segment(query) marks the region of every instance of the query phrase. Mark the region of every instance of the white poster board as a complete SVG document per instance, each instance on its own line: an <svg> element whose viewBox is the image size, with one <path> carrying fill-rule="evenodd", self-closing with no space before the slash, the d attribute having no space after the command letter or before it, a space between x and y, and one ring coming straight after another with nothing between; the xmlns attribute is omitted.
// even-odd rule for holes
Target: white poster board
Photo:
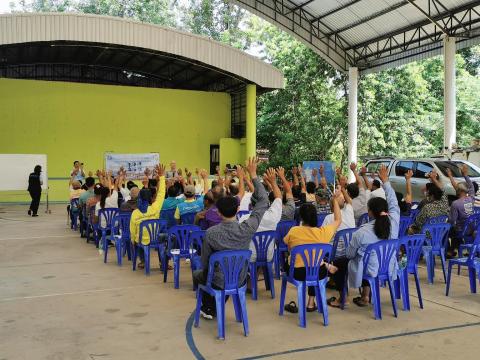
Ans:
<svg viewBox="0 0 480 360"><path fill-rule="evenodd" d="M28 188L28 182L29 174L33 172L35 166L39 164L42 168L41 178L43 182L42 187L43 190L48 189L47 160L47 155L43 154L0 154L0 167L1 171L0 182L0 191L24 190L25 192Z"/></svg>
<svg viewBox="0 0 480 360"><path fill-rule="evenodd" d="M153 171L154 167L159 163L159 153L128 154L105 153L105 167L107 171L112 171L112 173L115 177L122 166L127 172L127 179L142 179L147 168Z"/></svg>

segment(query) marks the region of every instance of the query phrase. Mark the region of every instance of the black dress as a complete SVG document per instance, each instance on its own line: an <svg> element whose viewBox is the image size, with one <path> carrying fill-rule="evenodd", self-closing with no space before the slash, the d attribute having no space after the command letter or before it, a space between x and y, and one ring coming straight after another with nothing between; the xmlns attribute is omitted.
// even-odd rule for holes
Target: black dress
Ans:
<svg viewBox="0 0 480 360"><path fill-rule="evenodd" d="M40 174L34 173L34 172L29 175L29 183L28 190L32 199L30 206L30 209L32 213L32 215L36 215L37 214L41 196L41 185Z"/></svg>

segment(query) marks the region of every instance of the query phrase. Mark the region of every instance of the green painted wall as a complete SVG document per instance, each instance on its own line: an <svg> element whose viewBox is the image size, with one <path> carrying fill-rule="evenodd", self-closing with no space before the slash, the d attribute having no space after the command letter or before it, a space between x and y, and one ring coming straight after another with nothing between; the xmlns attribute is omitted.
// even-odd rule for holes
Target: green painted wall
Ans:
<svg viewBox="0 0 480 360"><path fill-rule="evenodd" d="M0 79L0 153L46 153L48 157L48 171L51 201L64 201L68 195L68 181L51 179L68 177L74 159L84 161L86 171L103 167L104 152L110 151L122 153L159 152L161 161L166 163L175 158L179 167L200 167L209 168L209 144L216 144L230 135L230 96L225 93L217 93L163 89L156 89L116 86L24 80ZM0 202L28 200L25 192L8 193L0 191Z"/></svg>
<svg viewBox="0 0 480 360"><path fill-rule="evenodd" d="M222 172L226 164L230 164L231 166L239 164L244 165L246 157L246 143L245 139L223 138L220 141L220 168Z"/></svg>

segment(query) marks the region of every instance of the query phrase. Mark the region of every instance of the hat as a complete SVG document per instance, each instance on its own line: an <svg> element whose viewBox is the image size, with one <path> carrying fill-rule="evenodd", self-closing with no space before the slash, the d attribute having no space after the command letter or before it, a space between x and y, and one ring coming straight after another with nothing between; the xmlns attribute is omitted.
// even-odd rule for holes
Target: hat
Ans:
<svg viewBox="0 0 480 360"><path fill-rule="evenodd" d="M329 199L330 197L330 196L327 190L322 188L320 188L316 190L316 194L319 198L324 199Z"/></svg>
<svg viewBox="0 0 480 360"><path fill-rule="evenodd" d="M192 185L187 185L184 190L184 194L187 196L194 196L195 194L195 187Z"/></svg>

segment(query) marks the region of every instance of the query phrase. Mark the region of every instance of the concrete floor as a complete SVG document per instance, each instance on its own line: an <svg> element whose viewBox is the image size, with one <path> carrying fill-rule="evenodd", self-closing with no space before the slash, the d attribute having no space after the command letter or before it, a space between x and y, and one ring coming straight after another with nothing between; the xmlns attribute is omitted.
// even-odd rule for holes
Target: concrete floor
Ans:
<svg viewBox="0 0 480 360"><path fill-rule="evenodd" d="M25 206L0 206L0 360L29 359L190 359L196 357L210 359L266 358L339 359L413 359L424 358L447 359L455 358L478 359L480 352L480 294L469 294L468 277L454 275L450 298L444 295L445 288L438 271L435 285L427 285L423 267L421 271L425 309L420 311L416 297L411 296L412 312L400 312L397 320L393 316L387 290L382 292L383 320L374 321L371 308L359 308L353 305L348 310L329 309L330 326L322 327L322 317L318 313L308 314L307 329L298 328L297 315L288 314L279 318L278 310L280 283L276 282L277 298L273 301L260 283L259 301L247 300L250 325L250 337L244 338L241 324L235 324L232 303L227 304L227 337L225 341L216 340L216 322L201 320L199 329L191 328L191 315L195 302L189 269L184 263L181 273L180 290L174 290L172 275L164 285L160 272L155 268L149 278L141 272L132 272L128 261L121 268L115 264L114 257L105 265L93 245L89 245L66 225L65 206L54 205L50 216L41 211L38 218L27 217ZM296 299L291 288L287 294L287 299ZM152 258L152 262L157 268L158 262Z"/></svg>

